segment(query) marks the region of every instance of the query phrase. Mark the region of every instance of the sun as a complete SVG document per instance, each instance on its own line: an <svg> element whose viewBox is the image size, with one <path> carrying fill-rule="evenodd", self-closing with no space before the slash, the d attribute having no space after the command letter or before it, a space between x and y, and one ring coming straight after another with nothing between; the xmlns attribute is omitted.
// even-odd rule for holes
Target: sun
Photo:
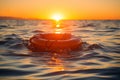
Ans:
<svg viewBox="0 0 120 80"><path fill-rule="evenodd" d="M52 17L52 19L57 20L55 21L59 21L64 17L60 14L54 14Z"/></svg>

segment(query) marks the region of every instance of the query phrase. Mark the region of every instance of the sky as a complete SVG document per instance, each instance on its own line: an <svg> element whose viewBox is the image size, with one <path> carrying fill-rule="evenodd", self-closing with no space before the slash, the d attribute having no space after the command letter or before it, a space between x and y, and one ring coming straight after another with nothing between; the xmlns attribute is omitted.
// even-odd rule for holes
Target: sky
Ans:
<svg viewBox="0 0 120 80"><path fill-rule="evenodd" d="M13 17L30 18L47 19L51 19L52 16L56 14L58 14L62 15L63 19L120 19L120 0L0 0L0 16L9 16Z"/></svg>

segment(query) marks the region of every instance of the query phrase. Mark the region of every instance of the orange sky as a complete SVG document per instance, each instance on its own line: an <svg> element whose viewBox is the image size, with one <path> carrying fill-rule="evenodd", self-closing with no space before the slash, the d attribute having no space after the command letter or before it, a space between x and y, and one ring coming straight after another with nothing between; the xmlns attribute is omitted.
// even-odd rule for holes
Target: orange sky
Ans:
<svg viewBox="0 0 120 80"><path fill-rule="evenodd" d="M0 16L10 16L14 17L31 18L47 19L51 19L51 17L52 15L57 13L63 15L63 19L120 19L120 0L0 0Z"/></svg>

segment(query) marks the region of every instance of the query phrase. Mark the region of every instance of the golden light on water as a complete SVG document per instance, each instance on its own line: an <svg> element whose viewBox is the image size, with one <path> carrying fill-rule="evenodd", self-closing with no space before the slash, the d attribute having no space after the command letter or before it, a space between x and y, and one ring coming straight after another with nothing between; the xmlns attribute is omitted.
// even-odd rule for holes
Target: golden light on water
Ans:
<svg viewBox="0 0 120 80"><path fill-rule="evenodd" d="M60 24L56 24L56 27L59 28L60 26Z"/></svg>
<svg viewBox="0 0 120 80"><path fill-rule="evenodd" d="M64 71L65 69L65 65L64 67L63 62L60 58L56 57L58 55L56 53L52 53L54 54L51 58L51 60L47 63L49 64L49 68L52 68L53 71Z"/></svg>
<svg viewBox="0 0 120 80"><path fill-rule="evenodd" d="M60 20L63 19L63 15L59 13L54 14L52 15L52 19L55 20L56 24L55 27L55 31L53 31L57 34L59 34L63 32L63 30L61 28Z"/></svg>
<svg viewBox="0 0 120 80"><path fill-rule="evenodd" d="M55 32L57 34L59 34L63 32L62 29L56 29Z"/></svg>

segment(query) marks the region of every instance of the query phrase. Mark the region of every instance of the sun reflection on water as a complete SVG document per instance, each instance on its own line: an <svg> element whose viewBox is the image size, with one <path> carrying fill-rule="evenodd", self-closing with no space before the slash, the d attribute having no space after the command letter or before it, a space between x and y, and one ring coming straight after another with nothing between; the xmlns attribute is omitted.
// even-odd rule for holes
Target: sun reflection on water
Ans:
<svg viewBox="0 0 120 80"><path fill-rule="evenodd" d="M64 63L62 59L56 56L59 56L55 53L53 53L53 55L50 59L50 61L48 61L48 64L50 68L52 68L53 71L64 71L65 69L65 67L63 63Z"/></svg>

